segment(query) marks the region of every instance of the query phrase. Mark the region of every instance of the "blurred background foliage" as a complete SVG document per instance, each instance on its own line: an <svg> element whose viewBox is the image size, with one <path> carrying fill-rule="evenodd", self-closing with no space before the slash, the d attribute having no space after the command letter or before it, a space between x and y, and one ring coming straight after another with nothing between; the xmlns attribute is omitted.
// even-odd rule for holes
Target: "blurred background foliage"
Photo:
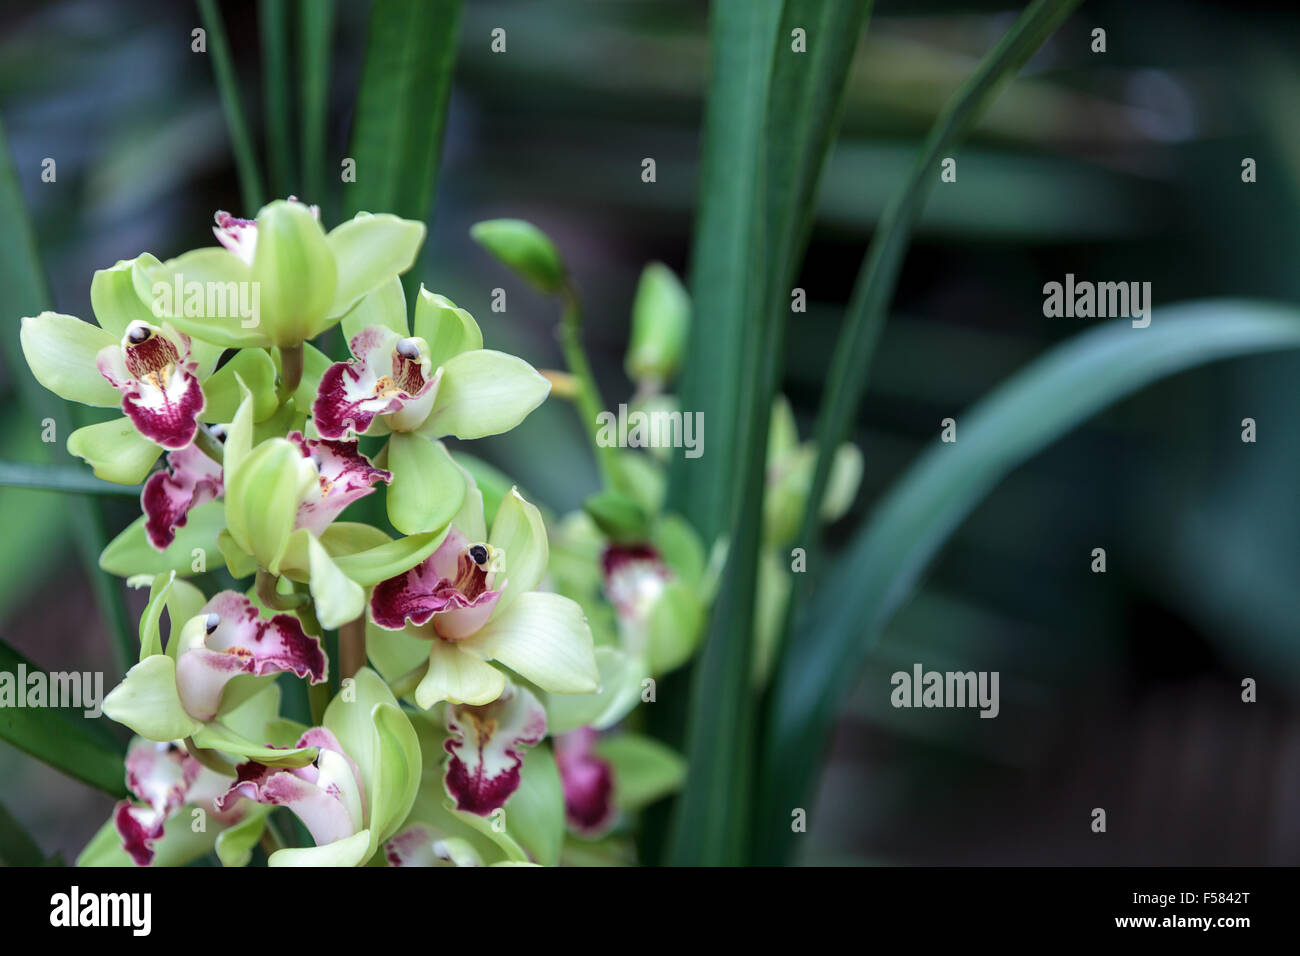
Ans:
<svg viewBox="0 0 1300 956"><path fill-rule="evenodd" d="M1168 379L1111 409L1013 473L962 526L879 646L842 721L798 857L804 863L1300 863L1300 388L1300 356L1284 354L1224 362ZM829 539L836 545L940 427L1035 355L1098 320L1043 318L1042 283L1063 278L1151 281L1156 304L1221 294L1300 301L1300 57L1300 20L1264 4L1090 0L1040 52L958 151L958 182L935 189L907 258L855 437L868 462L858 503ZM470 223L500 215L533 220L558 242L585 298L587 344L607 402L630 393L621 368L632 296L641 266L655 258L685 272L695 203L701 100L707 77L706 4L689 0L475 0L464 9L437 199L418 278L476 315L488 342L544 367L560 366L554 306L503 273L467 236ZM189 2L8 2L0 11L0 111L58 310L88 317L91 271L146 250L164 257L210 242L213 209L246 215L210 62L189 48L200 15ZM826 171L801 285L809 312L791 316L783 386L807 435L851 286L879 214L939 109L1016 12L999 2L878 2L852 72L842 130ZM55 493L0 488L0 635L46 669L116 671L111 644L68 530L68 501ZM597 488L596 472L572 409L549 401L520 429L474 448L559 514ZM0 801L49 849L73 856L106 815L110 800L0 745ZM369 3L336 4L325 137L332 178L317 197L332 224L346 203L336 172L349 142ZM929 669L1001 671L1001 716L891 708L889 674L919 661ZM220 3L251 128L264 131L257 3ZM40 425L16 412L17 367L0 378L0 460L40 460ZM134 517L130 498L108 501L110 532ZM1108 809L1108 835L1089 832L1091 808ZM1240 680L1259 681L1259 704L1240 704ZM1089 573L1092 548L1107 549L1108 573ZM1107 29L1107 53L1089 53L1090 30ZM490 30L507 28L507 53L490 52ZM1258 443L1241 443L1242 418L1258 420ZM1258 183L1241 183L1241 159L1258 161ZM57 183L40 182L42 158L57 159ZM507 288L507 312L489 310L494 287ZM657 182L641 182L642 158L656 158Z"/></svg>

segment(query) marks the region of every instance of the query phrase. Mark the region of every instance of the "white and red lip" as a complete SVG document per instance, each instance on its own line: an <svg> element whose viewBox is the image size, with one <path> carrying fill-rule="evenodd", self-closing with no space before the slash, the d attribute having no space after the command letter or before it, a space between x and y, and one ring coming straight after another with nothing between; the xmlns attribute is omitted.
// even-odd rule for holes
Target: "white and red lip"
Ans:
<svg viewBox="0 0 1300 956"><path fill-rule="evenodd" d="M192 442L198 427L198 417L205 407L205 399L197 375L197 364L189 361L190 339L182 333L164 330L136 320L127 329L119 346L106 346L97 355L97 369L122 395L122 410L142 435L169 450L180 450Z"/></svg>

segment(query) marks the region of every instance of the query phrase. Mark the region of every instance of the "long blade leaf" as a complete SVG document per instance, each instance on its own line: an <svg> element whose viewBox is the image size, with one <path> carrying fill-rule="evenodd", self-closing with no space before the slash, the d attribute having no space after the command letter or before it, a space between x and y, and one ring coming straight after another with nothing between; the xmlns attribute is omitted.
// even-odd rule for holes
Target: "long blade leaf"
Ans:
<svg viewBox="0 0 1300 956"><path fill-rule="evenodd" d="M85 717L83 712L93 708L83 698L81 708L63 708L18 706L18 697L27 702L29 689L44 680L47 705L51 699L50 677L6 643L0 640L0 674L10 676L16 700L0 708L0 738L62 772L113 796L125 795L123 762L125 750L108 731L106 718ZM71 674L79 691L82 686L82 674ZM97 690L91 687L91 696L96 696Z"/></svg>
<svg viewBox="0 0 1300 956"><path fill-rule="evenodd" d="M25 488L79 494L137 497L141 494L141 486L116 484L98 479L82 468L71 466L58 466L40 465L16 462L0 462L0 486Z"/></svg>
<svg viewBox="0 0 1300 956"><path fill-rule="evenodd" d="M705 119L700 194L692 277L695 314L703 318L691 325L692 354L683 379L683 409L701 412L706 422L727 424L712 430L713 444L705 469L683 456L674 463L672 502L707 539L755 531L743 518L761 511L762 456L769 403L762 358L773 313L762 298L767 261L763 234L767 97L781 8L778 0L718 0L711 9L712 77ZM701 656L694 668L686 749L689 767L687 782L676 807L669 859L677 865L738 863L742 855L752 766L752 701L750 673L753 570L745 560L729 562ZM743 553L746 543L739 540L732 554Z"/></svg>
<svg viewBox="0 0 1300 956"><path fill-rule="evenodd" d="M802 610L770 698L760 781L764 795L755 830L762 862L780 862L789 846L791 810L806 805L836 714L886 623L913 589L930 560L959 524L1007 473L1100 409L1160 378L1214 360L1300 346L1300 309L1247 301L1225 300L1185 304L1156 310L1146 330L1116 323L1090 331L1052 349L1000 386L959 419L959 441L933 444L889 491L841 558L827 571L815 601Z"/></svg>
<svg viewBox="0 0 1300 956"><path fill-rule="evenodd" d="M324 207L327 198L325 194L326 171L328 164L326 153L326 124L329 106L331 53L334 24L335 0L304 0L299 5L300 29L299 58L301 117L301 179L305 196Z"/></svg>
<svg viewBox="0 0 1300 956"><path fill-rule="evenodd" d="M939 161L972 126L1005 85L1082 0L1037 0L1029 4L950 102L932 128L910 172L907 181L884 212L856 282L843 329L836 344L817 423L818 457L799 540L811 542L816 531L818 509L828 480L835 451L846 436L866 389L871 363L911 234L939 174Z"/></svg>
<svg viewBox="0 0 1300 956"><path fill-rule="evenodd" d="M238 81L224 27L215 0L198 0L198 5L206 36L218 90L230 137L246 215L253 216L263 203L263 188L253 143L243 108L238 85Z"/></svg>
<svg viewBox="0 0 1300 956"><path fill-rule="evenodd" d="M388 212L415 219L426 220L434 197L454 65L462 0L376 0L372 13L352 140L351 155L356 161L357 182L345 186L345 208L350 215L359 211Z"/></svg>
<svg viewBox="0 0 1300 956"><path fill-rule="evenodd" d="M24 418L35 426L51 418L64 435L80 425L80 409L62 401L41 387L26 367L19 340L19 317L35 315L52 307L52 301L2 125L0 128L0 219L9 225L0 241L0 287L6 291L7 321L0 323L0 353L10 381L15 382ZM108 540L103 511L90 499L75 498L67 502L66 521L73 532L95 594L96 603L113 636L119 663L125 668L136 654L136 637L128 615L121 585L98 568L98 558ZM75 460L60 446L47 446L58 463L66 466Z"/></svg>

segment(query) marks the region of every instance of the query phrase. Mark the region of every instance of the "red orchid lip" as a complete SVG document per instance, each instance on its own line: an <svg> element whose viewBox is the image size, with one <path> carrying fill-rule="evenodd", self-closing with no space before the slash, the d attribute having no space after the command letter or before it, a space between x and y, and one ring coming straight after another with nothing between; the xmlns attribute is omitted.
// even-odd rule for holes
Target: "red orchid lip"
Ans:
<svg viewBox="0 0 1300 956"><path fill-rule="evenodd" d="M536 745L545 737L547 726L545 709L529 691L519 687L508 686L497 700L485 705L449 705L446 712L446 724L449 735L443 744L448 756L444 778L445 789L454 801L457 809L486 817L503 805L519 787L522 762L521 747Z"/></svg>
<svg viewBox="0 0 1300 956"><path fill-rule="evenodd" d="M299 504L295 526L305 528L317 535L321 534L348 505L373 492L376 482L391 483L392 473L376 467L358 451L358 442L306 439L300 431L293 431L287 438L296 445L305 457L313 460L318 468L320 492L319 497L313 496Z"/></svg>
<svg viewBox="0 0 1300 956"><path fill-rule="evenodd" d="M312 409L313 420L320 435L327 439L343 439L349 432L364 433L378 416L396 413L409 403L425 397L437 385L438 375L429 375L416 347L414 357L409 353L416 340L399 337L389 329L379 326L371 326L354 336L350 343L353 360L332 364L322 377Z"/></svg>
<svg viewBox="0 0 1300 956"><path fill-rule="evenodd" d="M241 797L266 805L288 807L305 825L319 847L357 833L359 821L352 819L336 782L321 786L318 757L316 764L290 769L276 769L251 761L238 765L236 782L215 801L219 809L225 809ZM359 767L344 751L334 734L323 726L310 729L299 738L296 747L316 747L320 751L331 751L343 758L354 779L357 794L363 797L364 789Z"/></svg>
<svg viewBox="0 0 1300 956"><path fill-rule="evenodd" d="M486 569L487 547L480 544L471 544L463 534L453 528L436 551L421 564L398 576L382 581L373 588L370 604L372 620L380 627L390 630L402 630L408 622L418 626L433 621L435 632L444 640L457 641L469 637L486 623L497 603L501 592L490 587L489 577L494 575ZM484 561L475 561L475 555L481 551Z"/></svg>
<svg viewBox="0 0 1300 956"><path fill-rule="evenodd" d="M128 329L120 346L107 346L98 353L96 365L99 371L123 396L121 408L139 432L162 447L171 450L180 450L192 442L197 431L199 415L207 405L197 375L197 363L189 362L190 338L182 333L175 333L176 341L162 331L142 322L134 322Z"/></svg>
<svg viewBox="0 0 1300 956"><path fill-rule="evenodd" d="M199 720L210 720L217 714L225 684L239 674L263 675L290 672L313 683L322 683L327 677L328 663L318 638L307 635L298 619L290 614L277 614L268 619L261 617L256 606L245 596L234 591L224 591L215 596L200 612L210 618L216 615L216 625L207 627L202 644L182 651L177 658L177 685L182 704L190 715Z"/></svg>
<svg viewBox="0 0 1300 956"><path fill-rule="evenodd" d="M141 495L142 508L146 518L145 530L151 545L158 550L165 550L175 539L177 529L186 525L189 511L220 496L224 490L222 467L192 444L181 449L169 452L166 457L166 467L152 474L146 482Z"/></svg>

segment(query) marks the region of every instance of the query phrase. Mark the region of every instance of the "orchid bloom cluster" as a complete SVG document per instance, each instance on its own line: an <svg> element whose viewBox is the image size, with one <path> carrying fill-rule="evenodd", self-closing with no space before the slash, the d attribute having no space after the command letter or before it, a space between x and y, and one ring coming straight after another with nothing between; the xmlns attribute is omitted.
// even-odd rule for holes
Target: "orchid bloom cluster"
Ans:
<svg viewBox="0 0 1300 956"><path fill-rule="evenodd" d="M142 515L105 548L100 566L150 593L139 624L140 656L104 701L104 713L135 732L125 759L126 797L82 854L80 864L184 864L214 851L224 865L246 865L264 850L271 865L457 865L555 863L570 839L603 837L621 817L681 779L677 756L634 734L606 733L639 703L645 676L680 662L681 650L661 651L653 636L595 639L581 603L559 592L544 516L518 490L442 439L471 440L510 431L547 398L552 382L521 359L489 348L471 314L422 287L410 309L399 276L413 265L426 231L421 223L366 212L326 232L315 208L293 200L271 202L249 220L217 212L214 244L163 262L147 253L95 273L90 291L95 323L52 312L22 319L21 346L35 378L65 400L113 411L68 436L67 447L105 481L141 486ZM692 573L631 548L606 556L620 613L642 617L647 581L662 575L666 592ZM349 352L333 361L320 346L338 327Z"/></svg>

